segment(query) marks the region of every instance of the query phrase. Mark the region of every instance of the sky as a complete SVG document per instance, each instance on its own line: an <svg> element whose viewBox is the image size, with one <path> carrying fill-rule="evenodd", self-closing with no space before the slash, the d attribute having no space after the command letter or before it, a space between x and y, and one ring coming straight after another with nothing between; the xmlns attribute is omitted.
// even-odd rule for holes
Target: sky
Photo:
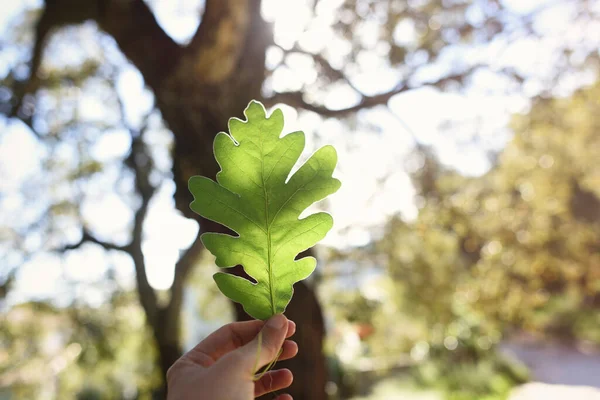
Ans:
<svg viewBox="0 0 600 400"><path fill-rule="evenodd" d="M413 199L414 192L404 166L414 145L414 136L422 143L434 145L442 162L468 175L481 175L490 167L485 151L501 149L511 136L506 126L511 114L527 110L525 97L502 95L490 91L501 85L494 77L478 77L478 88L466 94L442 93L427 87L396 96L388 104L393 113L380 108L360 114L362 119L378 125L376 132L362 128L349 133L345 124L335 120L323 120L310 113L298 113L289 107L282 106L286 120L285 132L304 130L307 135L307 154L323 144L333 144L338 150L340 160L336 175L343 183L342 189L325 203L337 223L322 244L341 248L365 244L371 239L373 227L383 224L389 216L400 212L408 221L418 215ZM94 287L94 282L102 281L108 263L113 265L120 283L133 286L133 266L128 257L89 246L66 257L40 255L20 268L17 287L11 301L16 302L35 297L56 297L57 293L70 293L70 281L91 283L82 287L89 302L101 303L104 287ZM153 200L145 229L144 251L149 281L157 289L167 289L172 283L175 260L197 234L197 225L181 216L172 205L173 182L165 182ZM286 49L297 41L307 50L319 51L330 35L331 10L339 0L324 1L316 19L310 21L310 13L301 1L263 0L264 18L274 22L275 41ZM40 150L34 137L23 125L0 120L0 191L14 193L2 202L4 214L19 208L17 186L29 175L40 171L35 156ZM99 201L87 203L83 210L86 220L102 238L118 238L132 216L131 208L117 195L105 192ZM202 0L150 1L161 27L178 42L185 43L196 30ZM546 48L526 41L504 53L505 62L535 72L552 57L552 46L564 25L564 10L550 11L541 23L549 30ZM152 97L138 71L130 65L120 69L117 89L126 107L127 118L134 126L153 105ZM111 160L126 154L130 145L128 133L116 131L96 142L90 150L96 158ZM395 84L395 74L375 63L353 82L368 92L382 91ZM269 84L277 90L293 89L293 75L310 77L313 72L301 57L291 63L292 70L276 72ZM10 20L24 8L36 7L40 0L16 0L0 2L0 31L6 29ZM356 95L342 89L330 93L324 100L327 107L342 107L355 101ZM77 109L91 118L101 118L99 100L82 95ZM510 0L511 6L525 13L541 4L546 0ZM158 148L165 148L169 141L168 135L157 134L154 140ZM459 125L451 134L440 127L448 119ZM267 62L274 63L280 56L275 48L267 53Z"/></svg>

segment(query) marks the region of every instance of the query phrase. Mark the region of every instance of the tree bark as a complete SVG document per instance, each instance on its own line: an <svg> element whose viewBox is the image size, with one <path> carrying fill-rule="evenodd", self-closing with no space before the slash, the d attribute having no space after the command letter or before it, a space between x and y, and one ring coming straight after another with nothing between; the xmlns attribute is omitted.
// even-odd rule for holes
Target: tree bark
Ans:
<svg viewBox="0 0 600 400"><path fill-rule="evenodd" d="M197 218L188 208L192 198L187 187L188 179L194 175L215 176L218 168L212 153L212 144L215 133L227 130L227 122L230 117L240 117L249 100L261 98L261 90L265 75L265 52L272 39L271 29L260 16L260 1L249 1L246 18L235 14L229 24L225 20L227 13L223 11L225 5L209 14L207 9L198 35L206 31L213 23L217 26L246 26L245 34L235 34L228 40L211 37L209 44L199 44L200 36L191 41L195 49L205 49L206 54L219 54L218 58L202 62L203 76L197 76L196 52L183 56L179 65L157 93L157 102L165 120L175 135L174 161L173 170L176 187L175 200L177 208L188 217ZM280 364L288 368L294 373L294 384L289 391L296 400L325 400L326 364L322 349L324 326L321 309L313 291L302 282L295 286L296 292L286 314L291 319L297 323L297 332L294 338L299 344L300 352L293 360ZM220 53L210 47L216 43L229 42L235 38L245 41L242 46L230 45L233 50L229 53ZM226 232L222 226L200 218L201 230ZM235 304L237 320L245 320L249 318L239 306ZM217 68L220 72L211 72L207 65ZM231 269L232 273L241 273L239 269ZM229 68L230 74L222 73ZM236 2L236 7L244 2Z"/></svg>

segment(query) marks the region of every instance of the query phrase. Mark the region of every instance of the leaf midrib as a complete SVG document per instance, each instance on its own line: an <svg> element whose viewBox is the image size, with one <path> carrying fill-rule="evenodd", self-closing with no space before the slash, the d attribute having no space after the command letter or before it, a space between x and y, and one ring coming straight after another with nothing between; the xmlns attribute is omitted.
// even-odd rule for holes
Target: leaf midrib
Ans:
<svg viewBox="0 0 600 400"><path fill-rule="evenodd" d="M265 157L264 152L264 137L261 137L261 177L264 197L265 203L265 224L267 236L267 262L269 278L269 289L271 304L272 314L276 314L273 288L273 271L271 259L271 236L269 218L269 205L268 194L266 186L264 170L264 161Z"/></svg>

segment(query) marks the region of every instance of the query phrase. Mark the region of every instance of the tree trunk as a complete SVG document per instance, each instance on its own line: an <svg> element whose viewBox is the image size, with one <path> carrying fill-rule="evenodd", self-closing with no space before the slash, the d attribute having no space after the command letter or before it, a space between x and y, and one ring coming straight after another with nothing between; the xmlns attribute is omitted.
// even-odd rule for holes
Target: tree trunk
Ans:
<svg viewBox="0 0 600 400"><path fill-rule="evenodd" d="M175 201L178 209L186 216L197 218L188 208L192 198L187 187L188 179L194 175L215 176L218 169L212 151L212 143L216 133L227 130L227 120L232 117L243 117L243 111L251 99L260 99L262 85L265 78L265 52L272 39L272 32L260 15L260 1L249 1L246 17L234 16L247 24L246 35L232 35L244 41L243 46L239 46L238 58L235 62L226 58L210 60L216 68L225 70L222 65L233 66L228 73L208 73L204 76L198 76L192 59L182 59L176 69L157 93L157 102L165 120L175 135L175 142L173 171L176 185ZM294 374L294 383L290 391L295 400L325 400L326 364L322 349L324 327L321 309L313 291L302 282L295 286L296 292L286 314L291 319L297 323L297 332L294 338L298 343L300 350L295 359L281 364L288 367ZM212 222L199 219L202 231L227 231L223 227ZM205 15L202 22L205 28L225 23L223 14L219 15L219 21L212 20L215 14ZM249 319L239 306L235 306L238 320ZM236 0L233 7L238 7L241 3ZM237 25L244 25L238 20ZM212 43L219 43L216 38Z"/></svg>
<svg viewBox="0 0 600 400"><path fill-rule="evenodd" d="M170 366L182 355L180 346L174 346L171 344L159 342L158 338L156 338L157 343L158 361L162 379L160 386L153 390L152 398L156 400L162 400L166 399L167 392L165 376Z"/></svg>
<svg viewBox="0 0 600 400"><path fill-rule="evenodd" d="M323 339L325 332L323 317L320 306L314 292L307 284L301 282L295 285L294 297L286 311L286 316L297 323L297 332L293 338L299 345L299 355L293 359L281 362L279 366L291 369L294 374L294 382L288 391L296 400L327 400L325 389L327 378L326 362L322 351Z"/></svg>

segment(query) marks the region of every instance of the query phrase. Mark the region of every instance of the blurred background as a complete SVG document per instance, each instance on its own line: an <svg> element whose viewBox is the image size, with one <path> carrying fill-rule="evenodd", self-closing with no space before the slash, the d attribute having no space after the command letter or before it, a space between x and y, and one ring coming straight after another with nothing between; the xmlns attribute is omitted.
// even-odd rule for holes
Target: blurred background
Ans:
<svg viewBox="0 0 600 400"><path fill-rule="evenodd" d="M336 175L343 183L342 190L316 207L333 213L336 226L313 252L320 261L312 278L300 284L286 314L298 323L299 357L285 364L295 372L295 382L290 391L296 400L354 399L463 400L600 399L600 1L592 0L2 0L0 6L0 399L164 399L164 373L177 357L223 323L248 317L219 293L211 277L217 268L197 237L204 231L221 229L189 212L188 178L193 175L214 176L217 170L212 154L212 139L255 98L284 111L287 132L302 130L308 135L305 156L326 143L336 146L340 160Z"/></svg>

